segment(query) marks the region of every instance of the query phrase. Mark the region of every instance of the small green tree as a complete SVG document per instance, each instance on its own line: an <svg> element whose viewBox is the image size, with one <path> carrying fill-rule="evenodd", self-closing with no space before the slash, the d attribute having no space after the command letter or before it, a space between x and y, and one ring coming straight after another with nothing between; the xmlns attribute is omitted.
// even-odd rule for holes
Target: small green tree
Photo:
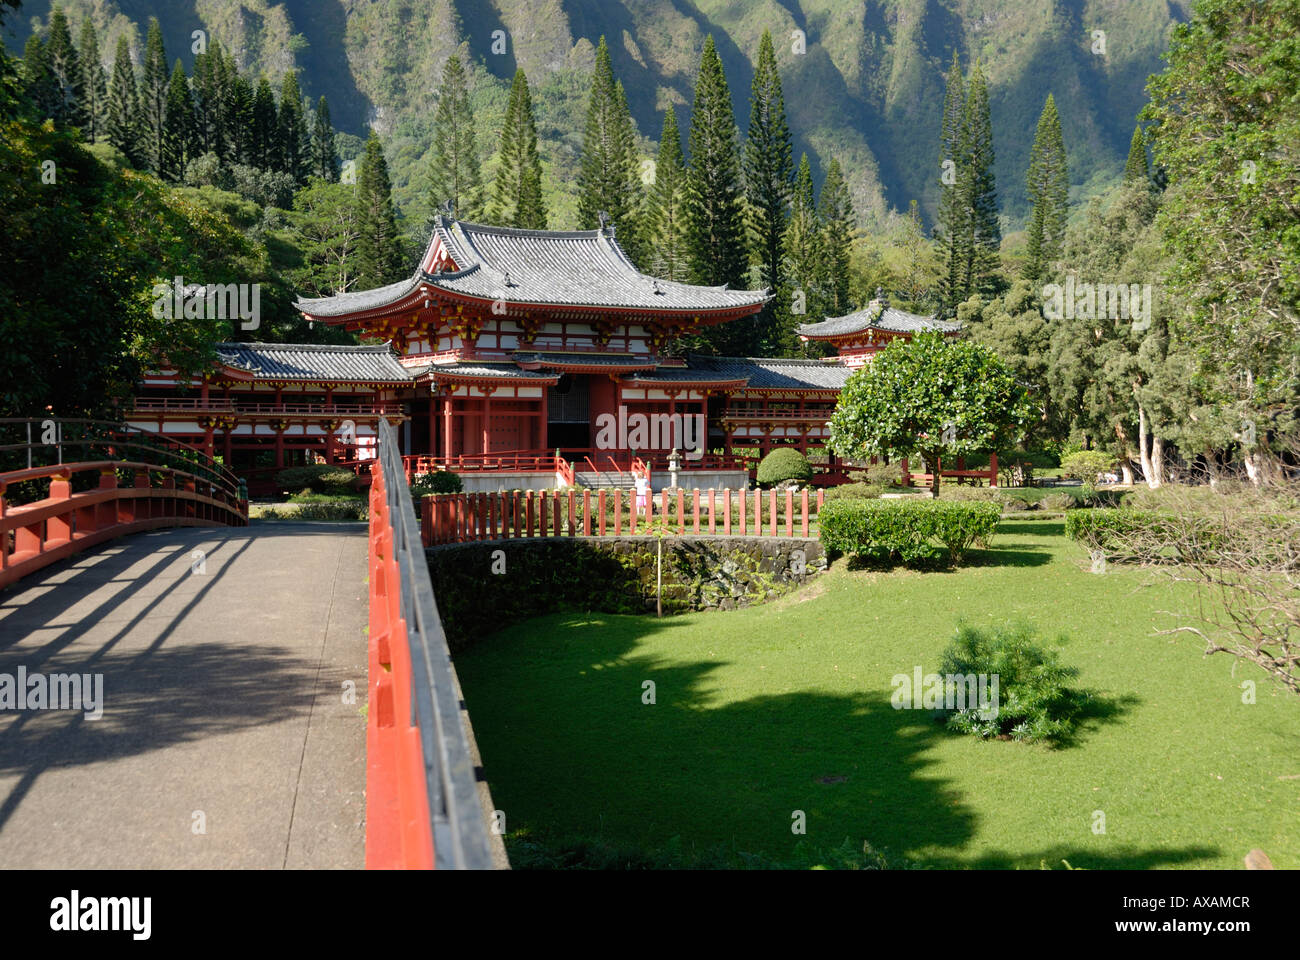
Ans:
<svg viewBox="0 0 1300 960"><path fill-rule="evenodd" d="M769 452L759 464L756 475L757 483L761 486L768 487L789 481L809 482L812 477L812 470L808 460L801 452L791 447L779 447Z"/></svg>
<svg viewBox="0 0 1300 960"><path fill-rule="evenodd" d="M907 341L895 340L847 380L831 420L830 446L839 457L862 460L874 455L898 458L919 453L933 466L943 456L960 456L987 450L1019 433L1037 415L1025 389L991 348L969 341L952 341L932 332ZM940 478L935 469L931 489L932 496L938 497Z"/></svg>

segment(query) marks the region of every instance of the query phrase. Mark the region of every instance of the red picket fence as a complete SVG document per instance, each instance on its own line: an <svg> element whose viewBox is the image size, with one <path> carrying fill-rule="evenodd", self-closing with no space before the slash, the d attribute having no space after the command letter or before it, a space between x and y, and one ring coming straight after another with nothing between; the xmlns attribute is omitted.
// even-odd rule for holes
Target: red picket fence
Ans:
<svg viewBox="0 0 1300 960"><path fill-rule="evenodd" d="M521 491L430 495L421 499L421 537L425 546L476 541L541 537L646 535L660 530L669 535L704 534L716 535L810 537L810 522L822 508L824 492L722 490L662 491L634 504L635 492L612 488L595 490Z"/></svg>

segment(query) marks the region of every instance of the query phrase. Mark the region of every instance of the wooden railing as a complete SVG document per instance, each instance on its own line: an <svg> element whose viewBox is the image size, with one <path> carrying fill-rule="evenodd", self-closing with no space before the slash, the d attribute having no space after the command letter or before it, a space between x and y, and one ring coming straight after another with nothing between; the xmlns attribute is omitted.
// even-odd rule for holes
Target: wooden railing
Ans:
<svg viewBox="0 0 1300 960"><path fill-rule="evenodd" d="M755 491L723 489L662 491L643 505L636 505L634 492L613 488L594 491L515 491L492 493L431 495L421 499L421 533L425 546L486 540L543 537L596 537L647 534L809 537L811 526L823 503L823 491Z"/></svg>
<svg viewBox="0 0 1300 960"><path fill-rule="evenodd" d="M358 417L399 416L403 414L402 403L355 404L286 401L281 403L267 402L246 402L216 398L169 398L163 399L146 398L133 400L132 414L223 412L252 416L291 415Z"/></svg>
<svg viewBox="0 0 1300 960"><path fill-rule="evenodd" d="M984 469L964 469L964 460L959 460L958 469L943 470L942 458L937 458L940 478L951 478L960 481L964 479L978 479L987 480L989 487L996 487L998 479L998 462L996 452L991 452L988 467ZM901 460L901 484L906 487L915 484L923 487L933 484L933 473L909 473L907 457Z"/></svg>
<svg viewBox="0 0 1300 960"><path fill-rule="evenodd" d="M0 444L0 456L7 465L17 460L56 459L60 461L0 472L0 587L98 543L131 533L171 526L241 526L247 524L247 497L236 477L197 449L117 424L47 418L43 420L0 420L0 435L7 439L34 429L36 438L29 442ZM74 492L74 475L98 474L98 485ZM66 460L64 449L99 452L95 459Z"/></svg>

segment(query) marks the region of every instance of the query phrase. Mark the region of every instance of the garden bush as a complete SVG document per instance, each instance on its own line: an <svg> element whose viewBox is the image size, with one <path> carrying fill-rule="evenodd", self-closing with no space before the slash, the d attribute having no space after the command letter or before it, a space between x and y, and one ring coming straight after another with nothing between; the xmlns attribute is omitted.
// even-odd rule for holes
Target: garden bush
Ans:
<svg viewBox="0 0 1300 960"><path fill-rule="evenodd" d="M764 457L758 466L756 478L759 485L768 487L789 481L808 482L812 476L812 469L806 457L796 449L786 447L773 450Z"/></svg>
<svg viewBox="0 0 1300 960"><path fill-rule="evenodd" d="M867 482L857 482L840 485L826 489L823 496L823 502L840 499L878 499L883 491L882 487Z"/></svg>
<svg viewBox="0 0 1300 960"><path fill-rule="evenodd" d="M1062 472L1065 476L1075 478L1089 484L1096 482L1100 474L1110 471L1115 465L1116 461L1113 456L1103 451L1093 450L1081 450L1062 457L1060 462Z"/></svg>
<svg viewBox="0 0 1300 960"><path fill-rule="evenodd" d="M881 500L841 499L825 503L819 516L820 539L827 549L854 555L911 562L945 558L953 564L959 563L972 545L987 546L1001 514L999 506L993 503L957 502L917 498Z"/></svg>
<svg viewBox="0 0 1300 960"><path fill-rule="evenodd" d="M459 475L449 470L441 470L430 473L417 475L412 478L410 485L410 492L413 500L418 501L422 496L447 493L460 493L463 489L463 483Z"/></svg>
<svg viewBox="0 0 1300 960"><path fill-rule="evenodd" d="M948 729L982 738L1003 737L1026 742L1059 742L1069 737L1091 699L1089 692L1071 688L1068 684L1078 674L1076 669L1061 664L1057 652L1039 647L1031 630L1023 625L984 630L962 624L944 652L940 669L941 675L984 675L990 678L988 691L992 702L992 678L997 677L996 709L982 711L979 704L949 711L945 722Z"/></svg>
<svg viewBox="0 0 1300 960"><path fill-rule="evenodd" d="M1039 500L1039 505L1043 510L1058 511L1065 511L1073 508L1078 505L1076 498L1067 493L1056 492L1047 495Z"/></svg>
<svg viewBox="0 0 1300 960"><path fill-rule="evenodd" d="M288 468L277 473L276 481L282 491L295 493L302 490L309 490L314 493L338 495L354 493L356 476L352 471L325 464L315 464Z"/></svg>

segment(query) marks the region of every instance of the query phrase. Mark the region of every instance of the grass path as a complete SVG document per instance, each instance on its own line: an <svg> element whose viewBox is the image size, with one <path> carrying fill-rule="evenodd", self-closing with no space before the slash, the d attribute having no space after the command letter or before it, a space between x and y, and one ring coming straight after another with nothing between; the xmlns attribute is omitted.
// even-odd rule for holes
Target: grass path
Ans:
<svg viewBox="0 0 1300 960"><path fill-rule="evenodd" d="M507 826L658 848L674 836L701 849L720 844L783 859L793 848L792 811L806 812L808 842L832 848L848 838L930 866L1036 868L1042 863L1092 868L1239 867L1248 849L1262 847L1278 867L1300 867L1300 703L1265 680L1262 672L1222 656L1204 659L1196 642L1152 635L1170 622L1157 611L1179 605L1173 589L1134 569L1091 574L1085 553L1065 539L1060 522L1003 522L991 550L976 555L976 565L951 572L850 570L842 560L815 585L767 606L663 619L630 616L555 614L507 629L457 657L457 665L495 799L507 816ZM1080 670L1078 683L1102 693L1119 712L1086 728L1076 745L1057 750L1008 742L980 742L944 731L926 712L892 709L890 678L919 666L932 673L959 617L979 625L1026 619L1051 643L1064 631L1063 659ZM1257 704L1242 704L1244 679L1257 682ZM655 682L655 705L642 704L646 680ZM1105 833L1093 832L1098 810L1105 815Z"/></svg>

